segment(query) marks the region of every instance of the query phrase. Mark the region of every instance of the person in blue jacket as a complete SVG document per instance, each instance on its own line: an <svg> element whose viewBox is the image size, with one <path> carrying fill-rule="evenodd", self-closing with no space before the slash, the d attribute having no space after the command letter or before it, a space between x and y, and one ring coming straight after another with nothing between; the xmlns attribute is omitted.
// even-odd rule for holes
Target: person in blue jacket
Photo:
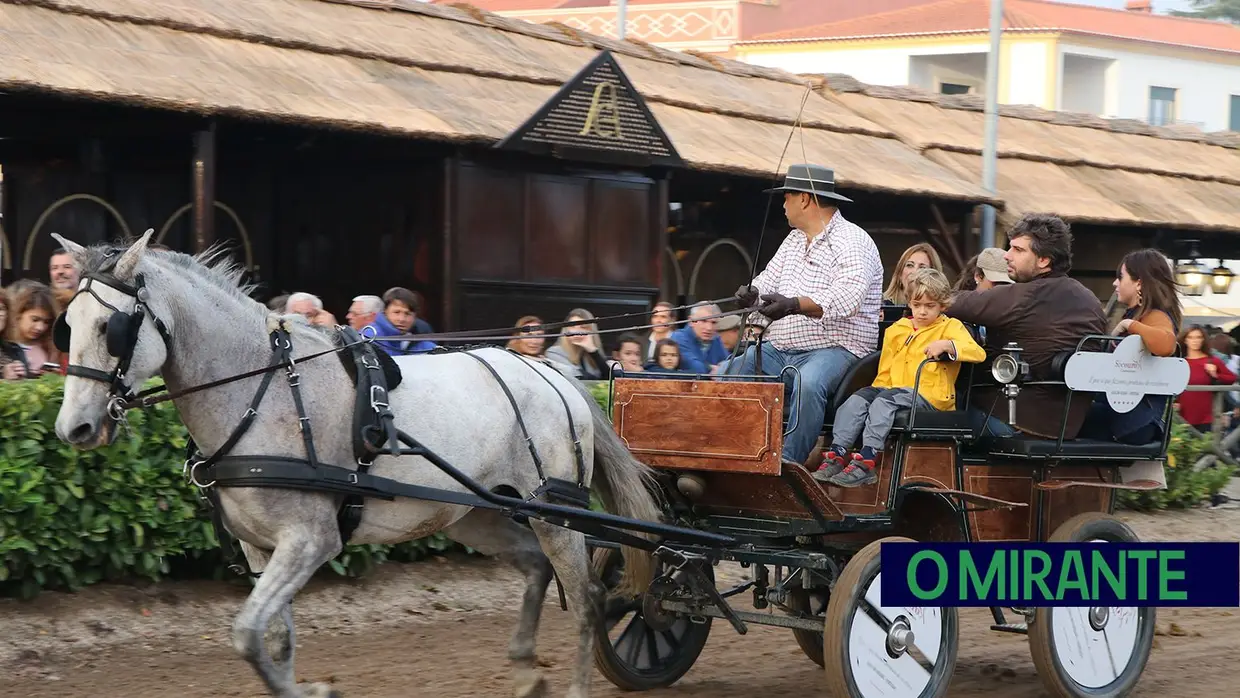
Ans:
<svg viewBox="0 0 1240 698"><path fill-rule="evenodd" d="M680 370L695 374L708 374L713 373L718 364L728 359L730 355L716 331L717 319L696 319L705 316L716 315L721 312L716 305L700 303L691 307L689 324L675 331L671 337L680 348Z"/></svg>
<svg viewBox="0 0 1240 698"><path fill-rule="evenodd" d="M417 297L411 290L401 287L393 287L384 293L382 298L385 304L383 313L377 314L372 323L363 329L363 335L370 337L388 337L407 334L415 327L419 306ZM414 339L398 340L377 340L373 343L391 356L419 354L435 349L438 345L431 341Z"/></svg>

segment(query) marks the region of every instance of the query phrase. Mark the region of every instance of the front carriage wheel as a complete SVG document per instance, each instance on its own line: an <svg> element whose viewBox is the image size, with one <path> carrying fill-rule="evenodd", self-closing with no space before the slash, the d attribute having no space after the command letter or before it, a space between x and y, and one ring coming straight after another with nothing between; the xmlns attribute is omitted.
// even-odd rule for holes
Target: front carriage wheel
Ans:
<svg viewBox="0 0 1240 698"><path fill-rule="evenodd" d="M789 590L788 607L804 616L824 619L830 596L830 591L824 588L814 588L807 591L799 586ZM821 667L824 666L824 640L822 631L813 631L801 629L793 629L794 638L799 647L806 656Z"/></svg>
<svg viewBox="0 0 1240 698"><path fill-rule="evenodd" d="M869 544L849 560L832 591L827 608L824 632L824 669L831 695L838 697L873 698L896 695L911 698L939 698L945 695L955 667L957 655L957 610L953 607L885 607L881 601L880 545L885 542L915 542L906 537L887 537Z"/></svg>
<svg viewBox="0 0 1240 698"><path fill-rule="evenodd" d="M1155 625L1155 607L1040 607L1027 627L1033 662L1045 686L1052 695L1063 698L1124 696L1136 685L1147 663L1153 644ZM1072 518L1056 529L1048 542L1137 542L1139 537L1126 525L1111 515L1098 512L1088 512Z"/></svg>
<svg viewBox="0 0 1240 698"><path fill-rule="evenodd" d="M712 618L691 620L683 615L660 612L646 594L634 600L610 596L620 577L624 563L620 550L601 548L595 556L597 573L609 595L604 603L601 621L597 629L594 653L595 665L608 680L620 689L628 691L642 691L671 686L690 670L706 644L711 626ZM702 568L713 584L715 571L709 564ZM666 564L656 563L655 578L666 572ZM681 581L685 573L681 571L672 576L674 580Z"/></svg>

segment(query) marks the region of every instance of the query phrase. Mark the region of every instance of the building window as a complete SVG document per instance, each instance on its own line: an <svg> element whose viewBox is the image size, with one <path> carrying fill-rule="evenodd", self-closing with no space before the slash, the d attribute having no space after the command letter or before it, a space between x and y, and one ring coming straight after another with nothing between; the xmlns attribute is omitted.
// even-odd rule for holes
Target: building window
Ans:
<svg viewBox="0 0 1240 698"><path fill-rule="evenodd" d="M1175 106L1176 90L1172 88L1150 86L1150 97L1149 122L1152 125L1167 125L1175 122Z"/></svg>
<svg viewBox="0 0 1240 698"><path fill-rule="evenodd" d="M1231 131L1240 132L1240 95L1230 95L1230 102L1229 128Z"/></svg>
<svg viewBox="0 0 1240 698"><path fill-rule="evenodd" d="M945 82L940 82L940 93L949 95L960 94L967 94L971 92L971 86Z"/></svg>

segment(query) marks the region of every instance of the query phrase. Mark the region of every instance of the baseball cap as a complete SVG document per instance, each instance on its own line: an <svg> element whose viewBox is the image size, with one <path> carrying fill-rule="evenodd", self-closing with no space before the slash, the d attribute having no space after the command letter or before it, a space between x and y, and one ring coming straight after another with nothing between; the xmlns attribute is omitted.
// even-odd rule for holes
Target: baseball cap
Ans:
<svg viewBox="0 0 1240 698"><path fill-rule="evenodd" d="M1004 250L997 248L985 248L978 256L977 267L986 279L994 283L1001 283L1008 284L1013 283L1007 272L1007 264L1004 258Z"/></svg>
<svg viewBox="0 0 1240 698"><path fill-rule="evenodd" d="M741 319L739 315L730 315L724 317L718 318L716 325L717 331L725 331L739 328L741 323Z"/></svg>

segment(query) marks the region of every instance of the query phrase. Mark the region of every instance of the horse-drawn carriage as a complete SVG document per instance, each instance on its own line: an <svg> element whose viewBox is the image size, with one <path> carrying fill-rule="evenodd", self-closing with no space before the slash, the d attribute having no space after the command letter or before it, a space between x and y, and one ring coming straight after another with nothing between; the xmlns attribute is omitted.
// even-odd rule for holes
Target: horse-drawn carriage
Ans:
<svg viewBox="0 0 1240 698"><path fill-rule="evenodd" d="M1069 391L1107 384L1097 379L1119 361L1124 369L1166 378L1140 381L1146 388L1115 389L1112 401L1139 400L1144 392L1176 394L1188 379L1181 359L1161 359L1142 353L1139 338L1128 338L1114 354L1097 345L1121 338L1092 336L1059 358L1050 380L1029 381L1017 346L1009 344L987 369L966 363L958 381L959 410L952 412L917 410L898 417L873 485L847 489L816 481L806 468L780 459L786 389L782 380L756 377L742 379L618 377L612 381L613 426L636 457L658 470L672 516L683 526L730 535L739 543L726 549L680 547L641 602L610 602L596 652L596 665L616 686L635 691L669 685L687 673L705 644L714 618L723 618L742 634L750 623L789 627L806 656L823 667L833 696L945 696L957 660L957 609L884 607L880 592L880 545L891 541L1131 541L1135 534L1111 514L1118 489L1156 489L1169 439L1139 446L1085 439L1042 439L1028 436L978 437L966 413L971 384L989 379L997 382L1013 409L1018 391L1034 384L1059 384ZM1052 695L1123 695L1139 680L1153 644L1154 608L995 608L991 630L1027 634L1034 664ZM827 422L847 396L874 381L878 363L877 351L852 367L827 409ZM731 560L752 571L749 580L722 593L714 590L713 564ZM606 579L620 559L598 540L597 563ZM736 610L727 601L747 592L757 612ZM1074 392L1074 400L1092 400L1094 393ZM1069 400L1061 424L1067 425Z"/></svg>
<svg viewBox="0 0 1240 698"><path fill-rule="evenodd" d="M616 378L611 423L581 385L550 366L500 349L452 350L394 361L347 327L332 333L271 313L246 295L239 269L222 258L146 249L154 230L127 247L81 246L56 235L82 270L83 283L52 331L70 361L55 432L65 442L89 449L117 439L127 411L173 400L192 438L185 473L208 501L223 544L239 538L255 586L233 625L233 643L276 697L295 698L335 694L328 685L296 683L291 603L312 573L349 543L394 543L442 531L480 551L508 554L528 583L511 649L520 697L546 695L534 661L534 633L553 572L578 618L579 650L569 695L588 696L591 644L596 665L617 686L637 690L669 685L687 672L704 646L713 618L724 618L743 634L751 622L789 627L807 656L822 665L835 696L941 696L949 683L956 659L957 615L953 608L891 608L881 605L879 545L884 541L1125 541L1135 536L1110 515L1116 489L1158 487L1124 476L1134 462L1161 463L1169 440L1135 447L1084 439L976 438L964 412L914 412L897 425L873 486L844 490L819 484L802 466L780 461L785 386L779 377ZM1138 680L1152 645L1154 609L1013 608L1013 623L996 607L993 629L1028 633L1034 661L1049 687L1060 696L1121 696ZM1121 341L1115 351L1082 351L1090 336L1063 362L1062 382L1075 391L1102 390L1119 410L1144 394L1177 395L1188 381L1183 360L1149 357L1135 336ZM1018 347L1006 347L989 371L1011 399L1027 386ZM713 565L725 559L751 567L752 580L728 591L717 590ZM857 363L835 394L837 403L875 378L877 353ZM596 624L587 543L604 583L625 592L610 596ZM747 591L766 614L735 610L727 600ZM645 480L650 467L661 478L665 509L661 511ZM970 365L961 372L959 396L983 376ZM590 489L597 491L608 512L590 509ZM138 391L154 375L163 375L165 384ZM272 378L282 370L288 387L276 390ZM1105 385L1108 371L1124 373Z"/></svg>

